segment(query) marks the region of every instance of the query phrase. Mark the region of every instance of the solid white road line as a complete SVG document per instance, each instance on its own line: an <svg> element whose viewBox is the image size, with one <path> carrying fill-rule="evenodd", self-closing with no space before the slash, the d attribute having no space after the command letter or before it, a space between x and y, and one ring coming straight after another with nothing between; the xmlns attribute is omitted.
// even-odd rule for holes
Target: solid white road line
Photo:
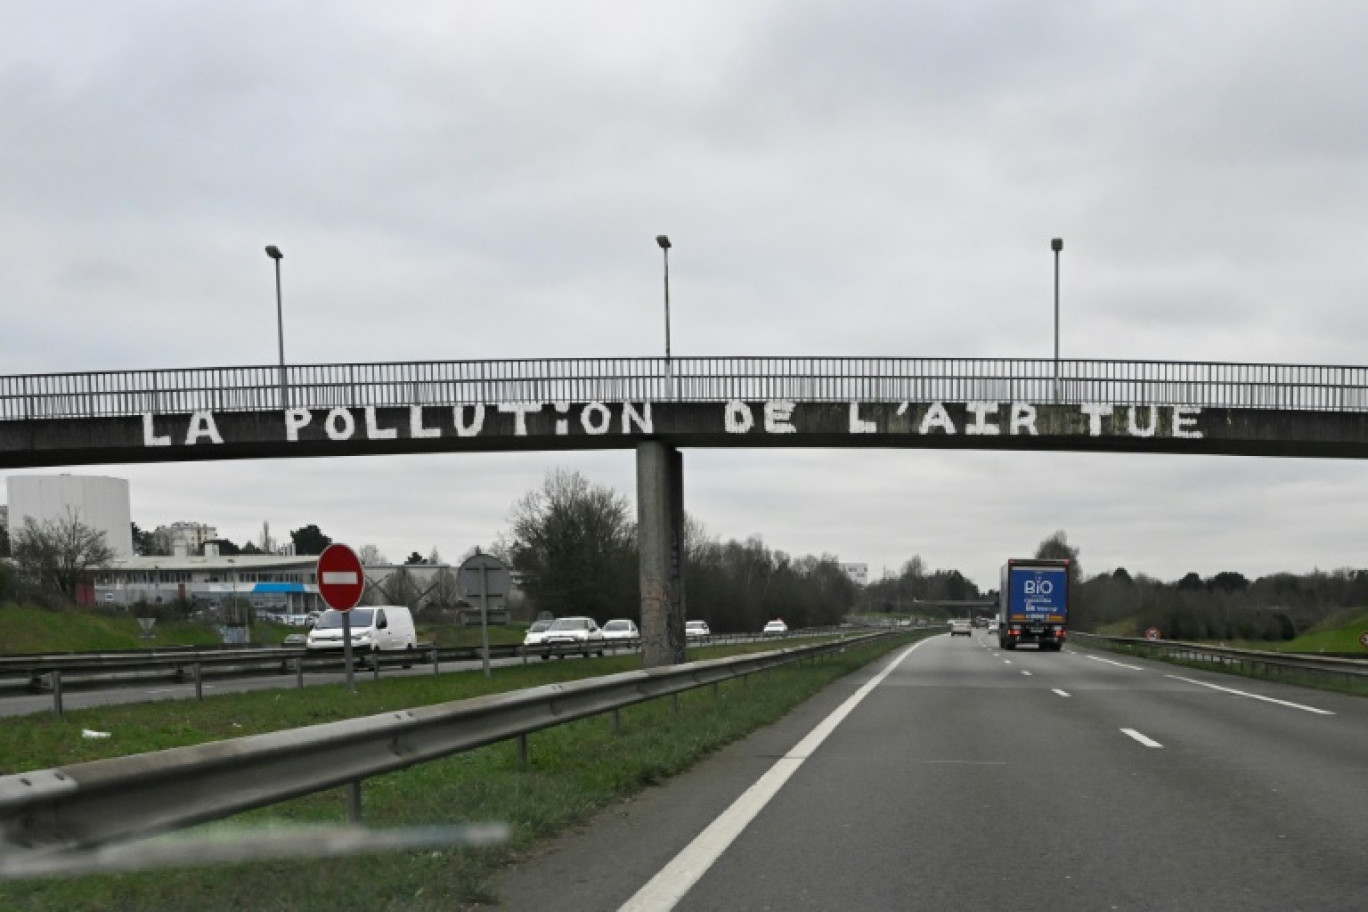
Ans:
<svg viewBox="0 0 1368 912"><path fill-rule="evenodd" d="M1121 731L1141 744L1149 748L1161 748L1164 746L1158 742L1153 740L1133 729L1123 728Z"/></svg>
<svg viewBox="0 0 1368 912"><path fill-rule="evenodd" d="M677 904L814 751L872 690L878 686L906 657L930 640L924 640L911 646L828 716L753 784L726 810L620 908L618 912L666 912Z"/></svg>
<svg viewBox="0 0 1368 912"><path fill-rule="evenodd" d="M1316 714L1327 715L1334 715L1334 712L1251 693L1224 687L1209 683L1174 675L1167 675L1166 677L1223 692L1293 708Z"/></svg>
<svg viewBox="0 0 1368 912"><path fill-rule="evenodd" d="M1052 689L1054 693L1055 693L1062 697L1067 698L1071 695L1065 691L1061 689Z"/></svg>
<svg viewBox="0 0 1368 912"><path fill-rule="evenodd" d="M1123 668L1139 671L1146 670L1141 667L1130 665L1090 655L1089 654L1088 658L1095 661L1101 662Z"/></svg>

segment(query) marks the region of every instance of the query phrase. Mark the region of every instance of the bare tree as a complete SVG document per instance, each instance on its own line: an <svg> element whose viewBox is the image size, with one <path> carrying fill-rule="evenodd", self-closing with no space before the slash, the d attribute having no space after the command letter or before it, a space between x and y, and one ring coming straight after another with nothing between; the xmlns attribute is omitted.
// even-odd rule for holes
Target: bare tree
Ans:
<svg viewBox="0 0 1368 912"><path fill-rule="evenodd" d="M75 600L78 586L92 570L109 565L116 555L108 544L104 533L80 522L77 511L69 510L64 518L39 523L32 517L25 517L23 527L15 536L12 544L13 556L21 580L41 594Z"/></svg>
<svg viewBox="0 0 1368 912"><path fill-rule="evenodd" d="M548 473L541 489L527 493L514 507L508 552L513 568L522 576L524 590L537 609L565 613L583 613L603 619L624 614L637 602L639 579L635 556L635 530L626 498L610 488L594 485L578 472L556 469Z"/></svg>
<svg viewBox="0 0 1368 912"><path fill-rule="evenodd" d="M372 544L363 544L358 553L358 558L364 566L375 566L387 564L389 563L388 559L384 556L376 545Z"/></svg>

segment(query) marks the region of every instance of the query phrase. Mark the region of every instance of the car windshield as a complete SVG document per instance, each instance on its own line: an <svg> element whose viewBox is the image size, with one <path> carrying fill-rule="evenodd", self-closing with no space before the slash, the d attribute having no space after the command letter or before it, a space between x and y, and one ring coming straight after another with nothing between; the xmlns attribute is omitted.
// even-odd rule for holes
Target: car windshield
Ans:
<svg viewBox="0 0 1368 912"><path fill-rule="evenodd" d="M537 621L532 624L528 632L533 633L542 632L548 629L551 625L551 621Z"/></svg>
<svg viewBox="0 0 1368 912"><path fill-rule="evenodd" d="M606 631L621 631L630 630L631 628L630 622L622 620L608 622L603 628Z"/></svg>
<svg viewBox="0 0 1368 912"><path fill-rule="evenodd" d="M588 629L588 623L587 619L581 618L562 618L555 621L550 625L549 630L554 631L577 630Z"/></svg>
<svg viewBox="0 0 1368 912"><path fill-rule="evenodd" d="M344 622L344 613L329 609L321 617L316 625L316 629L342 629ZM373 609L365 608L350 610L351 628L370 627L372 623Z"/></svg>

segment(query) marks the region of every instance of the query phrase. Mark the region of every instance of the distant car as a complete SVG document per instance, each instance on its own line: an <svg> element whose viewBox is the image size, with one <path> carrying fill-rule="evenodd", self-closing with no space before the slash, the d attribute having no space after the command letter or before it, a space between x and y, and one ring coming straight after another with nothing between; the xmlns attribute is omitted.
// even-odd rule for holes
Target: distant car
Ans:
<svg viewBox="0 0 1368 912"><path fill-rule="evenodd" d="M762 631L763 635L781 635L788 633L788 626L782 619L776 619L766 623Z"/></svg>
<svg viewBox="0 0 1368 912"><path fill-rule="evenodd" d="M640 634L637 626L634 621L627 619L614 619L606 622L601 629L605 640L614 641L634 640L639 638Z"/></svg>
<svg viewBox="0 0 1368 912"><path fill-rule="evenodd" d="M544 641L546 631L551 625L553 621L547 620L537 620L531 625L526 632L523 644L525 646L541 645Z"/></svg>
<svg viewBox="0 0 1368 912"><path fill-rule="evenodd" d="M685 633L687 637L701 637L710 636L711 632L709 626L706 621L698 620L686 621Z"/></svg>
<svg viewBox="0 0 1368 912"><path fill-rule="evenodd" d="M597 652L601 657L604 653L604 634L593 619L585 616L573 616L555 619L545 631L542 646L546 647L567 645L580 647L579 651L587 658L591 652ZM548 659L552 650L548 649L541 654L543 659Z"/></svg>
<svg viewBox="0 0 1368 912"><path fill-rule="evenodd" d="M281 644L286 647L304 647L307 643L307 634L303 633L293 633L286 636Z"/></svg>
<svg viewBox="0 0 1368 912"><path fill-rule="evenodd" d="M963 635L968 636L972 636L972 626L970 621L965 619L954 619L950 621L950 632L951 636Z"/></svg>

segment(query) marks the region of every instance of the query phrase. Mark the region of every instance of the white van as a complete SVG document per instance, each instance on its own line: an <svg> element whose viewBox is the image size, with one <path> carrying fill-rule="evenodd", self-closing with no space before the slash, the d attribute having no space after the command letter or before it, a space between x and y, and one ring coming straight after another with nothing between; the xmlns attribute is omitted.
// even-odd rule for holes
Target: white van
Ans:
<svg viewBox="0 0 1368 912"><path fill-rule="evenodd" d="M353 608L350 612L351 641L353 650L359 652L414 650L416 646L416 631L410 610L404 606L380 605ZM343 613L330 609L322 614L308 635L306 645L309 650L343 650Z"/></svg>

